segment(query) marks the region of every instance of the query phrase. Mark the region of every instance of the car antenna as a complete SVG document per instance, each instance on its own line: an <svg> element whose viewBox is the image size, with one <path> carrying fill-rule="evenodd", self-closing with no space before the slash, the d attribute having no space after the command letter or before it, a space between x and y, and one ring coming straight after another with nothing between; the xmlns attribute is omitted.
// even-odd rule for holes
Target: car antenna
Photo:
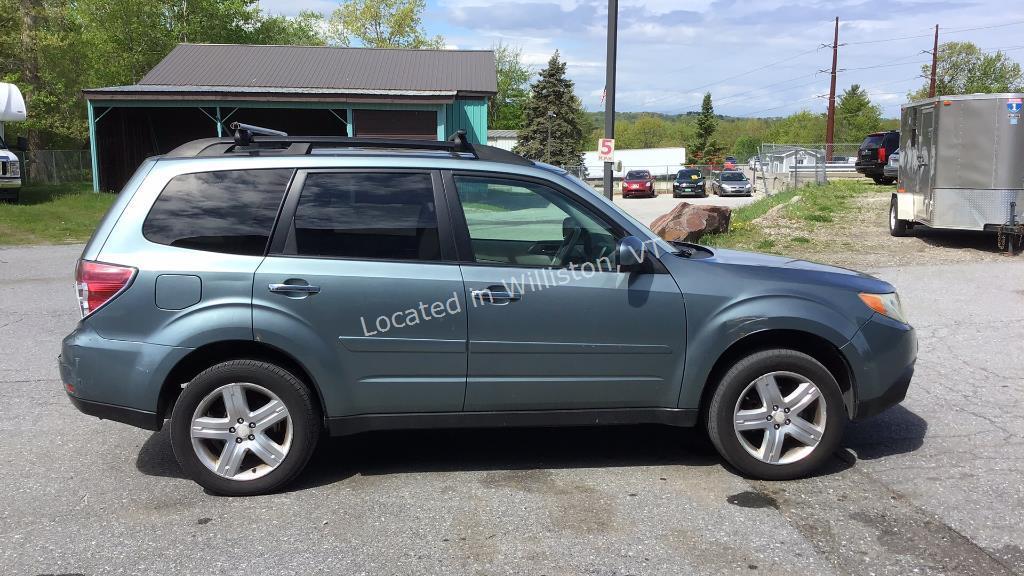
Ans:
<svg viewBox="0 0 1024 576"><path fill-rule="evenodd" d="M238 122L234 122L230 126L234 133L234 139L237 146L245 147L250 145L253 141L253 136L258 135L284 137L289 136L286 132L258 126L250 125Z"/></svg>

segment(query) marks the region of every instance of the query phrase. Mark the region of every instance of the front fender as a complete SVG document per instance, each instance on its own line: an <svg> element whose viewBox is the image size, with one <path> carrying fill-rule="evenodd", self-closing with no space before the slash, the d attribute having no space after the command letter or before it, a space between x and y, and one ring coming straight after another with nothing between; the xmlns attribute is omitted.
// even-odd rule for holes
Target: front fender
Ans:
<svg viewBox="0 0 1024 576"><path fill-rule="evenodd" d="M857 321L840 313L834 308L807 296L789 295L785 296L757 296L730 302L702 317L695 318L690 322L690 311L697 307L687 301L688 321L688 345L678 408L699 408L702 393L715 363L733 344L752 334L769 330L784 330L806 332L825 339L839 349L852 339L860 327Z"/></svg>

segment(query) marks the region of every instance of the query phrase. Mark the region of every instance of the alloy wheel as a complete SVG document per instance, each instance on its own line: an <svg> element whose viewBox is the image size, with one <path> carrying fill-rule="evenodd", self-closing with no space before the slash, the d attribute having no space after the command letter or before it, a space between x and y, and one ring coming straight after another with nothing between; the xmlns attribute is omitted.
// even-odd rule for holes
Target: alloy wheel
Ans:
<svg viewBox="0 0 1024 576"><path fill-rule="evenodd" d="M785 371L776 371L761 376L750 383L741 394L734 408L733 427L740 444L750 455L765 463L774 464L788 464L802 460L811 454L822 439L826 425L826 401L818 387L807 378L797 373Z"/></svg>
<svg viewBox="0 0 1024 576"><path fill-rule="evenodd" d="M279 466L287 456L292 443L293 431L292 419L283 401L270 390L253 383L230 383L213 390L199 403L191 419L190 432L192 447L200 461L218 476L239 481L252 480L266 475Z"/></svg>

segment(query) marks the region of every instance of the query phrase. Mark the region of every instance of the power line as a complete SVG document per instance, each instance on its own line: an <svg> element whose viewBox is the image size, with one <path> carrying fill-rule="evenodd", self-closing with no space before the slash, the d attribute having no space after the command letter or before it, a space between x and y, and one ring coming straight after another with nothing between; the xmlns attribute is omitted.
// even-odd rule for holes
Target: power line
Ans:
<svg viewBox="0 0 1024 576"><path fill-rule="evenodd" d="M926 34L914 35L863 41L847 42L840 45L858 45L873 44L891 42L911 39L928 38L932 37L932 33ZM967 28L943 30L944 35L973 31L1000 28L1024 24L1024 20L987 26L973 27Z"/></svg>

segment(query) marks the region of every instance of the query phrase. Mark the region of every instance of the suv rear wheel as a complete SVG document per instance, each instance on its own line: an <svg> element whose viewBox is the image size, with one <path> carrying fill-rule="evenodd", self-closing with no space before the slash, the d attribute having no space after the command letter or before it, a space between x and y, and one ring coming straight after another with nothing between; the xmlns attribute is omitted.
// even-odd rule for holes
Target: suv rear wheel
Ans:
<svg viewBox="0 0 1024 576"><path fill-rule="evenodd" d="M184 389L175 404L171 417L171 437L174 453L183 470L200 485L215 493L233 496L261 494L275 490L291 480L303 470L314 450L321 430L319 413L308 388L290 372L272 364L251 360L235 360L218 364L200 373Z"/></svg>
<svg viewBox="0 0 1024 576"><path fill-rule="evenodd" d="M817 469L837 448L847 419L838 382L824 366L808 355L789 349L773 349L754 353L737 362L722 378L710 402L706 419L710 438L722 456L743 474L766 480L782 480L803 477Z"/></svg>

